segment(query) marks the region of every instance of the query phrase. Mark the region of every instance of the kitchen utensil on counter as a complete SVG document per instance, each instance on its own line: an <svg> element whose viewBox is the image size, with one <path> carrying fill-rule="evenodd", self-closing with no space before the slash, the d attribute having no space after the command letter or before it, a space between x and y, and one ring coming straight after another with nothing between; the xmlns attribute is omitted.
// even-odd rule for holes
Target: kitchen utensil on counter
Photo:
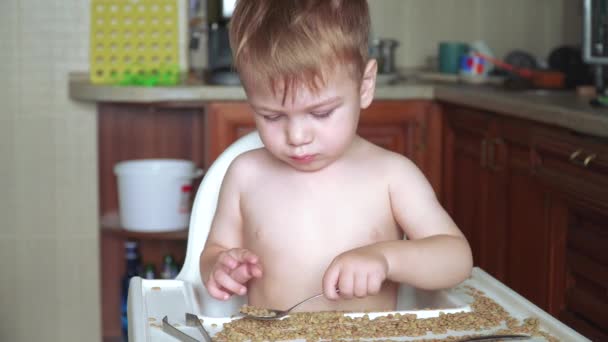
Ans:
<svg viewBox="0 0 608 342"><path fill-rule="evenodd" d="M564 87L565 83L565 76L563 72L551 70L545 70L516 67L499 59L477 52L473 54L491 62L500 68L508 71L518 76L531 81L531 85L538 88L549 89L560 89Z"/></svg>
<svg viewBox="0 0 608 342"><path fill-rule="evenodd" d="M513 50L508 53L503 59L506 63L511 65L517 68L530 69L536 69L540 67L539 63L535 56L527 52L520 50Z"/></svg>
<svg viewBox="0 0 608 342"><path fill-rule="evenodd" d="M458 74L460 69L460 64L462 56L466 55L469 50L469 46L462 42L440 42L438 56L439 54L439 72L447 74Z"/></svg>
<svg viewBox="0 0 608 342"><path fill-rule="evenodd" d="M376 59L378 64L378 74L396 74L395 52L397 47L399 46L399 41L392 39L375 39L372 43L370 56Z"/></svg>

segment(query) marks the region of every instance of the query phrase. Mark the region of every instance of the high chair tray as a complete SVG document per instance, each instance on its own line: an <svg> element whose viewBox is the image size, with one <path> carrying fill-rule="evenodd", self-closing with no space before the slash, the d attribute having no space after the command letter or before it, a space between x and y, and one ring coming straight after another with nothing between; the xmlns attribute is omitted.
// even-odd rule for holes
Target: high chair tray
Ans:
<svg viewBox="0 0 608 342"><path fill-rule="evenodd" d="M422 292L415 290L409 293L400 293L398 308L408 307L411 309L387 312L352 313L347 315L355 317L367 314L370 319L395 313L408 314L416 314L418 318L436 317L441 313L470 312L473 299L470 295L470 287L480 291L503 307L511 316L522 321L529 317L537 317L541 329L559 339L565 341L590 341L579 334L504 285L479 268L474 268L472 277L455 288L448 291ZM177 341L162 330L162 318L167 315L170 323L185 333L202 342L202 337L196 327L186 327L185 313L197 314L203 321L203 325L212 337L221 331L223 324L241 317L209 317L201 314L198 295L189 283L178 280L144 280L140 278L137 282L132 281L130 285L138 287L142 294L140 306L143 310L139 324L145 324L143 341ZM500 328L484 331L448 331L448 334L432 334L416 337L403 337L391 338L392 340L411 341L427 339L439 339L451 336L491 333ZM545 341L541 338L533 338L528 341ZM128 314L134 314L131 309ZM418 306L415 310L410 308Z"/></svg>

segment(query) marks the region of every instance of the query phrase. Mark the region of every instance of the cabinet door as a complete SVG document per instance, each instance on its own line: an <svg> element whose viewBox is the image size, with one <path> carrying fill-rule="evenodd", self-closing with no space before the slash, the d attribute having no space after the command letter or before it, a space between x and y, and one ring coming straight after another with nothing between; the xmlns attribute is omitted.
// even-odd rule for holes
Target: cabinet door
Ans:
<svg viewBox="0 0 608 342"><path fill-rule="evenodd" d="M500 119L498 131L499 143L495 148L500 152L496 161L491 161L491 170L500 176L493 178L502 184L496 188L501 190L497 193L493 202L497 203L497 215L494 221L498 230L504 232L507 244L498 244L499 248L504 248L505 283L515 291L545 310L549 310L549 293L554 285L550 283L551 261L551 247L560 240L553 237L550 229L551 221L550 209L552 204L549 194L533 175L532 160L530 144L531 134L529 123L525 122ZM494 159L491 154L490 159Z"/></svg>
<svg viewBox="0 0 608 342"><path fill-rule="evenodd" d="M445 158L444 163L445 206L451 216L467 238L471 246L475 265L480 267L499 279L503 280L502 267L497 266L494 260L499 259L494 255L500 250L496 246L503 238L496 235L496 226L489 223L494 217L494 204L490 203L491 195L496 192L490 179L493 175L487 170L488 162L486 153L491 136L492 122L488 116L480 112L460 107L446 106Z"/></svg>
<svg viewBox="0 0 608 342"><path fill-rule="evenodd" d="M551 211L551 232L559 238L552 248L554 258L550 264L552 269L550 283L554 285L550 292L549 312L593 340L608 340L608 254L605 249L608 244L608 148L605 143L594 139L571 135L567 131L543 129L536 132L534 136L534 149L536 178L552 192L553 202L560 204Z"/></svg>
<svg viewBox="0 0 608 342"><path fill-rule="evenodd" d="M255 129L255 125L250 106L245 101L238 101L234 102L213 102L206 104L205 109L206 145L206 157L205 155L206 166L209 167L216 158L229 146L240 137Z"/></svg>

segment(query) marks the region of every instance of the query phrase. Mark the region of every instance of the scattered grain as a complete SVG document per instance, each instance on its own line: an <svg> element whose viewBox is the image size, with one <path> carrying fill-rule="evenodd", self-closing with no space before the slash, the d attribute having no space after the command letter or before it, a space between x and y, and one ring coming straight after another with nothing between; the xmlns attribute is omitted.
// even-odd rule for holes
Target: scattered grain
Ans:
<svg viewBox="0 0 608 342"><path fill-rule="evenodd" d="M442 314L433 318L419 319L413 314L399 314L383 316L371 320L368 315L358 318L352 318L344 315L344 312L329 312L295 313L282 320L261 321L247 318L237 319L229 323L224 324L222 331L215 336L215 341L270 341L300 339L305 339L309 341L328 340L341 340L348 339L354 341L365 338L391 338L401 336L417 337L426 335L427 333L444 334L450 331L480 331L491 329L498 330L497 333L526 334L542 337L551 342L557 342L556 338L540 330L538 318L527 318L522 322L510 316L505 309L476 289L468 287L468 292L473 297L472 312L465 313ZM265 310L251 307L243 307L240 312L247 313L254 312L259 314ZM440 341L458 341L464 337L463 336L446 338ZM432 339L423 341L439 341ZM504 323L508 328L503 328Z"/></svg>

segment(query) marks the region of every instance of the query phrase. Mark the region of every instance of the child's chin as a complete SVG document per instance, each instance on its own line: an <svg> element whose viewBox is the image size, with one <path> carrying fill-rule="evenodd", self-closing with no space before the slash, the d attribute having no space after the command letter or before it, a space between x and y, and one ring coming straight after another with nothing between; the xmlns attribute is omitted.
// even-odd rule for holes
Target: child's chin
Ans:
<svg viewBox="0 0 608 342"><path fill-rule="evenodd" d="M321 161L316 160L308 163L300 163L289 159L287 162L291 167L298 171L307 172L313 172L318 171L326 167L328 165L327 164Z"/></svg>

